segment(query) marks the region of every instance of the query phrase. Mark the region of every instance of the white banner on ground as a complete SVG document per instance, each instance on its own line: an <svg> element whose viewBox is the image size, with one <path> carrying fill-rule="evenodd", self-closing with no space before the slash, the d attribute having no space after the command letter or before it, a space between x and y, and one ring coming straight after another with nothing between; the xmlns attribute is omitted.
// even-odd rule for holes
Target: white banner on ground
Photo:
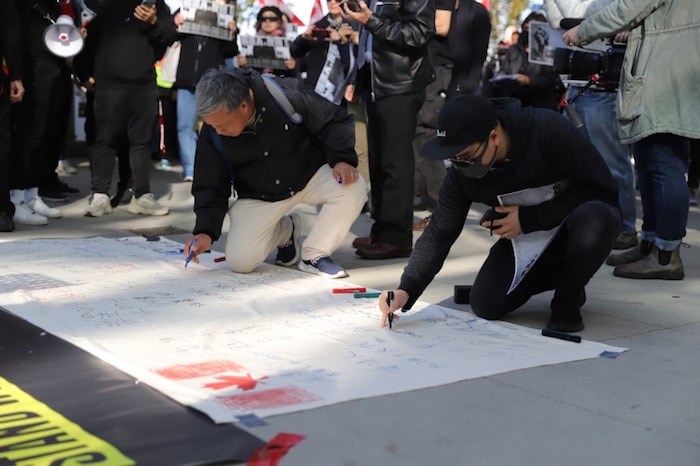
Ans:
<svg viewBox="0 0 700 466"><path fill-rule="evenodd" d="M604 352L619 353L625 349L588 341L579 344L543 337L533 329L479 319L472 314L423 303L396 321L393 330L380 327L376 299L353 298L353 294L332 294L331 289L350 285L267 264L252 274L234 274L222 263L214 263L215 253L201 255L202 262L184 267L180 244L166 240L148 242L144 238L114 239L95 238L91 239L53 239L1 242L0 252L0 304L13 313L99 357L177 401L204 412L217 423L235 422L237 416L253 413L261 417L320 407L344 401L424 388L525 368L593 358Z"/></svg>

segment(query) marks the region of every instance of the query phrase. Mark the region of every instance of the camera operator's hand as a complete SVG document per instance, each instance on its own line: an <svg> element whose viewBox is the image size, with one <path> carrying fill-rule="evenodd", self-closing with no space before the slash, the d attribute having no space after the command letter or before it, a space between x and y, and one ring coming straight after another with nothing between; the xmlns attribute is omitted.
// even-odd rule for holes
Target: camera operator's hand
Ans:
<svg viewBox="0 0 700 466"><path fill-rule="evenodd" d="M373 13L372 12L364 1L360 0L359 3L359 11L356 12L349 9L346 3L342 3L340 4L343 17L351 21L365 25Z"/></svg>
<svg viewBox="0 0 700 466"><path fill-rule="evenodd" d="M578 37L578 33L577 33L579 26L577 26L571 29L570 29L563 34L562 38L564 43L570 46L579 46L581 42Z"/></svg>
<svg viewBox="0 0 700 466"><path fill-rule="evenodd" d="M630 32L628 31L623 31L618 33L617 33L614 38L614 42L621 43L627 43L628 41Z"/></svg>

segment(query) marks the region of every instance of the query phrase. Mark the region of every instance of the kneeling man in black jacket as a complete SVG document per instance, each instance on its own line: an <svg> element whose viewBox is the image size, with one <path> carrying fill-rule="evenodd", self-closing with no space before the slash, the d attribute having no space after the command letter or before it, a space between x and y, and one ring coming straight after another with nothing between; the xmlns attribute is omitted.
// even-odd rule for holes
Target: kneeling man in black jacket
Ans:
<svg viewBox="0 0 700 466"><path fill-rule="evenodd" d="M488 319L498 319L520 307L534 295L549 290L554 290L548 327L554 331L577 332L584 328L580 310L586 299L585 286L607 257L621 224L616 185L603 159L587 138L560 114L546 109L524 108L514 99L487 99L481 96L465 95L446 104L439 116L437 136L423 147L422 155L435 159L448 159L452 162L442 186L433 219L416 244L390 307L386 302L387 291L380 298L383 324L398 309L409 310L440 269L451 247L461 232L472 203L477 202L492 206L503 218L483 221L481 225L499 236L477 276L470 293L471 308L476 315Z"/></svg>
<svg viewBox="0 0 700 466"><path fill-rule="evenodd" d="M196 224L191 238L186 243L184 255L196 257L220 237L224 217L228 212L231 224L226 243L227 264L236 272L247 273L256 268L277 247L276 264L288 266L299 262L299 269L330 278L347 277L345 270L329 257L341 244L366 201L365 183L356 170L357 156L354 150L354 120L345 110L314 94L297 88L296 81L262 76L249 68L235 71L211 70L204 74L195 89L197 110L205 122L199 136L196 154L192 192L195 198ZM296 214L287 215L299 203L323 206L302 247L299 243L302 222ZM238 199L229 207L233 186Z"/></svg>

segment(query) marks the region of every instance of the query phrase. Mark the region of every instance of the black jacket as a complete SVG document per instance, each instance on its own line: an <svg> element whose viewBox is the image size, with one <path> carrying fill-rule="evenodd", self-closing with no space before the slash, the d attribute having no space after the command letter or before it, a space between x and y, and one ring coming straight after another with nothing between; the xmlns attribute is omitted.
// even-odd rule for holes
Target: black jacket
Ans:
<svg viewBox="0 0 700 466"><path fill-rule="evenodd" d="M157 20L153 26L137 20L132 13L141 0L87 0L87 6L98 14L87 40L94 41L95 51L94 75L97 90L112 88L131 89L156 87L154 64L163 54L167 46L173 43L176 37L176 32L167 6L163 0L156 0Z"/></svg>
<svg viewBox="0 0 700 466"><path fill-rule="evenodd" d="M300 90L296 87L297 81L292 79L278 79L295 110L303 116L303 123L297 125L292 123L266 89L261 76L253 70L247 69L243 72L254 94L257 119L238 137L221 137L223 154L218 151L212 139L213 128L205 124L200 132L195 159L195 173L192 191L195 198L194 210L196 215L194 234L205 233L215 240L219 238L224 217L228 209L228 201L231 194L231 175L239 198L248 198L266 201L277 201L289 198L304 188L316 171L326 163L332 167L341 160L357 167L357 158L354 148L354 120L344 109L329 102L314 93Z"/></svg>
<svg viewBox="0 0 700 466"><path fill-rule="evenodd" d="M303 84L310 89L314 89L326 61L326 57L329 46L329 42L325 40L309 40L300 35L290 44L290 53L292 57L299 59L301 62L299 67L301 72L306 72L306 77ZM350 44L342 44L338 42L335 44L339 47L340 59L343 64L345 72L349 72L351 48ZM330 27L329 15L327 15L313 25L317 28L322 29Z"/></svg>
<svg viewBox="0 0 700 466"><path fill-rule="evenodd" d="M238 55L238 48L235 39L232 41L228 41L191 34L180 34L178 38L181 44L181 48L176 77L175 86L181 88L185 88L193 90L204 72L211 68L217 68L223 66L226 58L232 57Z"/></svg>
<svg viewBox="0 0 700 466"><path fill-rule="evenodd" d="M7 1L0 1L0 61L4 58L7 64L10 80L17 80L22 79L23 73L23 60L22 53L23 43L19 17L14 3ZM9 90L0 88L0 92L9 93Z"/></svg>
<svg viewBox="0 0 700 466"><path fill-rule="evenodd" d="M534 206L520 207L519 218L523 233L551 229L557 226L578 206L586 202L596 200L618 207L617 186L601 156L586 136L559 113L547 109L523 107L515 99L499 99L498 104L498 117L510 139L510 149L506 160L481 179L468 178L461 175L455 170L449 169L441 187L437 207L429 225L419 239L401 278L400 288L408 292L410 297L406 309L410 308L439 271L452 245L461 233L472 202L498 206L497 195L552 184L565 179L571 184L553 199Z"/></svg>
<svg viewBox="0 0 700 466"><path fill-rule="evenodd" d="M388 96L414 93L424 89L427 84L433 80L433 70L428 58L428 45L435 32L435 9L433 0L398 0L394 2L386 2L378 7L364 27L372 34L372 71L371 90L376 98Z"/></svg>

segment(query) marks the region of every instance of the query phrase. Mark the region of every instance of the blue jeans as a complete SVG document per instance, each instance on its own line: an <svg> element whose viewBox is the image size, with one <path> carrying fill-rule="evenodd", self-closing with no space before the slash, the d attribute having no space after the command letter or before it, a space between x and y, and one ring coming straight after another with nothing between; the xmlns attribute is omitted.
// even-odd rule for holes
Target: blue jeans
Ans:
<svg viewBox="0 0 700 466"><path fill-rule="evenodd" d="M690 140L684 137L668 134L654 134L635 143L633 147L636 164L643 211L642 240L654 242L660 250L669 251L679 246L686 232L685 228L688 220L689 194L685 176L690 155Z"/></svg>
<svg viewBox="0 0 700 466"><path fill-rule="evenodd" d="M619 125L616 115L616 93L589 90L574 101L573 105L583 122L585 133L599 152L609 168L612 175L618 186L618 199L622 216L622 233L627 234L636 232L636 208L634 178L634 169L630 160L628 147L620 142L618 134ZM571 87L568 92L567 99L571 100L581 88Z"/></svg>
<svg viewBox="0 0 700 466"><path fill-rule="evenodd" d="M198 136L195 130L197 118L195 96L193 92L187 89L177 89L177 127L180 156L183 167L183 177L193 177L195 155Z"/></svg>

